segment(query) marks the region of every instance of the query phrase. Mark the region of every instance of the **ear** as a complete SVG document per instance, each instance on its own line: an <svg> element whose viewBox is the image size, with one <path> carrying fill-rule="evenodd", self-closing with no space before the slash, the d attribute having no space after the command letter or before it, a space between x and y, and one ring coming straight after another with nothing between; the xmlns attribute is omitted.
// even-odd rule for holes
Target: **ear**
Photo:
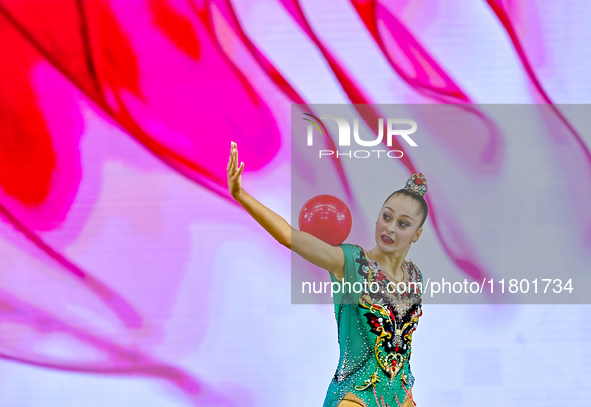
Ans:
<svg viewBox="0 0 591 407"><path fill-rule="evenodd" d="M422 227L415 232L415 234L412 239L412 243L416 243L420 237L420 236L422 232Z"/></svg>

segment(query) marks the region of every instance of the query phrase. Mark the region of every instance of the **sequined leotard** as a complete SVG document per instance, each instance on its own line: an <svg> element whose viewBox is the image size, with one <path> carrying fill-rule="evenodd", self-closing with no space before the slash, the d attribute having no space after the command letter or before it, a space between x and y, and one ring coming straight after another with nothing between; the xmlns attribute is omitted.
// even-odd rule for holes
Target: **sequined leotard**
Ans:
<svg viewBox="0 0 591 407"><path fill-rule="evenodd" d="M404 281L406 288L400 285L400 294L395 288L395 284L390 282L379 267L378 263L370 259L361 247L356 245L340 244L344 254L344 285L331 274L331 281L339 283L344 290L334 294L334 305L340 350L340 358L337 370L329 386L323 407L336 407L347 393L351 393L364 402L366 406L395 407L402 405L407 397L412 399L409 392L415 382L409 366L412 336L422 312L421 308L422 276L418 268L410 261L405 261L408 280ZM346 283L352 284L350 290Z"/></svg>

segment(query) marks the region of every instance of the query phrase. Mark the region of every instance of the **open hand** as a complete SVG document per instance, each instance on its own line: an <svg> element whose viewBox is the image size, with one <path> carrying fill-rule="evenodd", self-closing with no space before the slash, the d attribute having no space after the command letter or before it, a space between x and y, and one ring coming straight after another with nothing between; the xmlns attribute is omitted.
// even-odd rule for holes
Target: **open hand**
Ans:
<svg viewBox="0 0 591 407"><path fill-rule="evenodd" d="M227 167L227 171L228 187L230 193L236 200L241 190L241 175L243 171L244 167L244 162L241 163L239 168L237 164L238 162L238 153L237 146L235 142L231 142L231 151Z"/></svg>

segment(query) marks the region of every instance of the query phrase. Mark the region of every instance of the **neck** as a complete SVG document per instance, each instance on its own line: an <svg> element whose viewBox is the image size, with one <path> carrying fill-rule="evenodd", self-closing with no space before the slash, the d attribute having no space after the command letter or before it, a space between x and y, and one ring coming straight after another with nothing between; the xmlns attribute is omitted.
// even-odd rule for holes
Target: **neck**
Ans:
<svg viewBox="0 0 591 407"><path fill-rule="evenodd" d="M378 262L383 271L390 274L394 278L399 281L404 278L404 274L402 274L402 278L398 279L396 277L400 275L401 266L404 261L407 254L409 250L410 246L409 246L402 250L392 253L386 253L381 250L378 245L368 252L372 260Z"/></svg>

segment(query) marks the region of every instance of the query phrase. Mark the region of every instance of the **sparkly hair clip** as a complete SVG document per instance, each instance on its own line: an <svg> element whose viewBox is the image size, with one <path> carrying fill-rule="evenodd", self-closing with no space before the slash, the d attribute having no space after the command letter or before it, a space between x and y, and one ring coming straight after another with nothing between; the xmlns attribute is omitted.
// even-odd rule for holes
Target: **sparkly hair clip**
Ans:
<svg viewBox="0 0 591 407"><path fill-rule="evenodd" d="M416 173L411 176L406 183L405 189L418 194L422 197L426 194L427 190L427 181L422 173Z"/></svg>

